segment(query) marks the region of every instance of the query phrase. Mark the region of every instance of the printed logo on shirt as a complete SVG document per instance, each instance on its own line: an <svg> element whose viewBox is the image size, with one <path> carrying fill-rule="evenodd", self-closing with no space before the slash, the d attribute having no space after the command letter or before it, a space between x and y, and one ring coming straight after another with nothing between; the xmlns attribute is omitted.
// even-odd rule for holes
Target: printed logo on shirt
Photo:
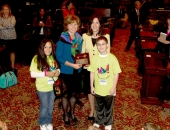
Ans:
<svg viewBox="0 0 170 130"><path fill-rule="evenodd" d="M98 74L102 74L109 73L109 65L110 64L106 65L106 69L105 69L101 67L96 70L98 70Z"/></svg>

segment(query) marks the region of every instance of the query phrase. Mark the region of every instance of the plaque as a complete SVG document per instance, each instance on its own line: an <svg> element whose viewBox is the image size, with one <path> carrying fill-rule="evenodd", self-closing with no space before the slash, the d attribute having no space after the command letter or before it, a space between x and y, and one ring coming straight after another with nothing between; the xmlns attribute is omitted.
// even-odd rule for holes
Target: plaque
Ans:
<svg viewBox="0 0 170 130"><path fill-rule="evenodd" d="M90 64L89 55L89 53L80 53L82 54L78 54L75 56L74 63L78 64L87 65L85 64Z"/></svg>

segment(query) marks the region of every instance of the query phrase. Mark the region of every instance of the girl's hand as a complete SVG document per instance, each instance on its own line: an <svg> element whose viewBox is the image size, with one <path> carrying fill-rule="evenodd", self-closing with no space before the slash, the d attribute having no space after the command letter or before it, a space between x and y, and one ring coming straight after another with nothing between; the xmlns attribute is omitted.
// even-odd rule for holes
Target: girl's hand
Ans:
<svg viewBox="0 0 170 130"><path fill-rule="evenodd" d="M54 77L55 76L55 72L53 72L47 71L46 74L46 76L50 77Z"/></svg>
<svg viewBox="0 0 170 130"><path fill-rule="evenodd" d="M114 95L116 91L116 89L114 88L112 88L109 93L110 95Z"/></svg>
<svg viewBox="0 0 170 130"><path fill-rule="evenodd" d="M82 64L73 64L73 67L74 69L78 69L82 67Z"/></svg>
<svg viewBox="0 0 170 130"><path fill-rule="evenodd" d="M55 70L54 73L55 73L55 77L58 77L60 74L61 73L57 70Z"/></svg>
<svg viewBox="0 0 170 130"><path fill-rule="evenodd" d="M91 94L95 95L93 94L95 94L94 87L91 87Z"/></svg>

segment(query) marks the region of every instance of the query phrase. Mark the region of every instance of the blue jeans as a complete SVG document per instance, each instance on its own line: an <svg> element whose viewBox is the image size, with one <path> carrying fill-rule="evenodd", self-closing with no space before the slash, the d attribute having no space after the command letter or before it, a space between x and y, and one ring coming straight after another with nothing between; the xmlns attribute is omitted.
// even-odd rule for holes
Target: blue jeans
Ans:
<svg viewBox="0 0 170 130"><path fill-rule="evenodd" d="M53 91L46 92L42 92L38 91L37 92L40 102L40 113L38 121L39 125L50 124L52 123L52 115L54 104L55 96Z"/></svg>

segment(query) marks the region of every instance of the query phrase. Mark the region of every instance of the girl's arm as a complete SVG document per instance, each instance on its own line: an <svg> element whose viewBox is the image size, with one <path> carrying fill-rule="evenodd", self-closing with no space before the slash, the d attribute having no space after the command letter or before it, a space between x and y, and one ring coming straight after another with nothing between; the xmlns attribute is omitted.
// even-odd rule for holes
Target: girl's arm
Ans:
<svg viewBox="0 0 170 130"><path fill-rule="evenodd" d="M32 78L39 78L47 76L48 77L54 77L55 76L55 72L43 71L45 72L35 72L31 71L30 73Z"/></svg>

